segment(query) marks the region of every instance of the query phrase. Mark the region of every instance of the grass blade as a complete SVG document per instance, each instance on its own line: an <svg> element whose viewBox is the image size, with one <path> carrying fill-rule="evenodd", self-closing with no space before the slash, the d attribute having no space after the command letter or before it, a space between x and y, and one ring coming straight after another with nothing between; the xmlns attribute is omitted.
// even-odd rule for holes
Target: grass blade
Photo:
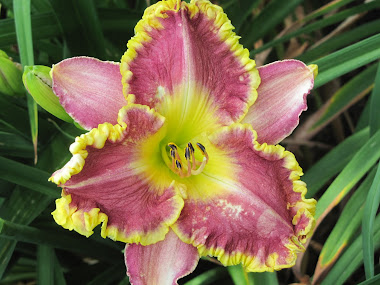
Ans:
<svg viewBox="0 0 380 285"><path fill-rule="evenodd" d="M50 176L50 174L39 169L32 167L26 165L0 156L0 178L18 185L24 186L24 187L47 195L53 198L57 198L60 197L60 191L51 183L47 181Z"/></svg>
<svg viewBox="0 0 380 285"><path fill-rule="evenodd" d="M13 0L14 15L17 37L18 46L20 54L21 62L22 66L29 66L34 65L33 45L32 38L31 20L30 9L30 0ZM38 112L37 105L33 98L27 93L28 110L31 132L35 155L34 162L37 163L37 151L38 129Z"/></svg>
<svg viewBox="0 0 380 285"><path fill-rule="evenodd" d="M0 209L0 217L21 224L28 224L36 218L47 206L51 202L51 198L45 195L27 190L17 186L12 192L11 196L7 199ZM0 234L0 279L1 279L12 255L16 245L16 241L3 238Z"/></svg>
<svg viewBox="0 0 380 285"><path fill-rule="evenodd" d="M55 257L54 250L50 246L44 245L38 245L37 248L37 260L38 284L45 285L54 284L54 261Z"/></svg>
<svg viewBox="0 0 380 285"><path fill-rule="evenodd" d="M248 279L248 273L244 271L243 267L239 264L240 265L228 266L227 269L232 279L234 284L239 285L249 285L250 283Z"/></svg>
<svg viewBox="0 0 380 285"><path fill-rule="evenodd" d="M66 285L66 281L64 275L63 268L62 268L58 259L56 255L54 255L54 284L59 285Z"/></svg>
<svg viewBox="0 0 380 285"><path fill-rule="evenodd" d="M310 132L317 128L321 128L330 122L340 114L359 100L363 98L367 94L368 94L373 87L373 82L375 78L375 72L377 67L376 63L363 71L352 79L337 91L326 103L320 110L320 117L318 121L311 127Z"/></svg>
<svg viewBox="0 0 380 285"><path fill-rule="evenodd" d="M184 285L201 285L216 284L215 282L224 278L227 276L227 271L226 269L222 267L218 267L207 271L201 274L200 274L191 280L185 283Z"/></svg>
<svg viewBox="0 0 380 285"><path fill-rule="evenodd" d="M264 285L268 284L273 285L279 285L276 272L256 272L254 273L248 273L249 279L252 285Z"/></svg>
<svg viewBox="0 0 380 285"><path fill-rule="evenodd" d="M29 143L31 142L26 140L26 139L19 135L11 133L5 132L0 131L0 140L1 146L0 151L0 155L5 155L9 156L22 157L29 158L33 157L33 146Z"/></svg>
<svg viewBox="0 0 380 285"><path fill-rule="evenodd" d="M103 243L97 242L92 239L89 239L68 233L62 233L63 230L56 231L48 230L43 230L28 226L17 224L0 218L0 235L5 238L40 245L45 245L60 249L63 249L75 252L88 256L94 257L112 263L116 260L123 260L122 252L112 247L104 245Z"/></svg>
<svg viewBox="0 0 380 285"><path fill-rule="evenodd" d="M322 28L329 26L346 19L350 16L365 12L379 7L380 3L375 1L374 2L363 4L343 11L308 25L302 28L297 29L293 32L291 32L284 36L274 40L266 44L255 50L251 51L250 55L253 56L267 49L277 45L285 42L293 38L303 34L307 34Z"/></svg>
<svg viewBox="0 0 380 285"><path fill-rule="evenodd" d="M330 39L323 43L307 51L301 55L296 59L298 59L304 62L310 62L315 60L336 50L347 46L358 41L366 38L380 32L380 20L376 20L369 23L363 24L356 28L347 31Z"/></svg>
<svg viewBox="0 0 380 285"><path fill-rule="evenodd" d="M328 274L325 278L321 283L321 285L329 285L333 284L336 285L340 285L344 283L363 262L362 239L362 235L360 235L347 249L336 263ZM375 249L380 248L380 216L377 216L375 220L374 227L374 241Z"/></svg>
<svg viewBox="0 0 380 285"><path fill-rule="evenodd" d="M104 285L115 284L115 281L122 280L125 276L125 265L123 262L119 263L116 264L111 266L106 270L95 277L94 279L87 283L87 285Z"/></svg>
<svg viewBox="0 0 380 285"><path fill-rule="evenodd" d="M105 42L103 33L100 24L98 17L97 12L94 1L82 0L77 0L72 2L76 13L76 18L80 21L83 32L83 36L88 37L87 41L90 42L95 50L95 56L102 59L107 59L106 55L105 46Z"/></svg>
<svg viewBox="0 0 380 285"><path fill-rule="evenodd" d="M315 217L317 219L323 219L326 214L339 203L352 188L378 160L380 156L380 130L375 135L368 140L355 155L322 196L318 202Z"/></svg>
<svg viewBox="0 0 380 285"><path fill-rule="evenodd" d="M365 281L358 284L359 285L375 285L380 283L380 274L377 274L377 275Z"/></svg>
<svg viewBox="0 0 380 285"><path fill-rule="evenodd" d="M338 77L375 60L380 58L380 34L371 37L345 48L331 54L311 63L317 64L319 68L319 73L314 85L315 88L319 87L333 79Z"/></svg>
<svg viewBox="0 0 380 285"><path fill-rule="evenodd" d="M304 180L308 186L307 198L312 198L322 187L327 181L337 174L350 162L352 158L364 144L368 141L369 137L369 129L367 128L351 136L345 140L337 146L316 163L308 170L302 178L303 182Z"/></svg>
<svg viewBox="0 0 380 285"><path fill-rule="evenodd" d="M291 0L287 1L279 0L270 1L256 18L252 22L250 25L251 29L242 37L242 44L246 47L252 47L254 43L265 35L270 31L278 24L282 22L286 16L295 11L293 10L304 0ZM266 25L261 25L264 21ZM258 29L255 27L261 27Z"/></svg>
<svg viewBox="0 0 380 285"><path fill-rule="evenodd" d="M339 257L343 251L345 249L356 232L361 223L363 215L364 206L368 192L375 176L376 168L373 168L369 175L366 178L350 199L344 208L335 226L326 241L320 254L313 278L313 283L318 284L319 279L332 265Z"/></svg>
<svg viewBox="0 0 380 285"><path fill-rule="evenodd" d="M369 120L370 130L370 135L372 136L376 131L380 129L380 112L379 114L380 106L380 63L378 63L378 66L375 79L374 88L371 96L370 107L370 116Z"/></svg>
<svg viewBox="0 0 380 285"><path fill-rule="evenodd" d="M373 244L374 222L379 204L380 200L380 166L379 164L376 175L374 179L371 187L369 191L365 205L362 224L363 248L364 265L366 278L368 279L374 276L374 246Z"/></svg>

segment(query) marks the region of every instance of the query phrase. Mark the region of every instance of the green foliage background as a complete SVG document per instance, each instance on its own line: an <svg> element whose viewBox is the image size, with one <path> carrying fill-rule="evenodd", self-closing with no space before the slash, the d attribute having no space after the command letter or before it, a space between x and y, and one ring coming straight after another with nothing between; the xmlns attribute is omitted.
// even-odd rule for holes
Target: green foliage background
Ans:
<svg viewBox="0 0 380 285"><path fill-rule="evenodd" d="M380 217L376 215L380 198L380 171L378 165L380 154L380 74L378 60L380 56L380 24L379 13L380 1L326 0L219 0L213 2L222 6L234 25L243 45L249 49L259 65L286 58L297 58L308 64L314 63L319 66L319 75L315 82L315 87L308 99L309 110L301 116L300 125L292 135L281 143L294 152L305 172L303 179L308 185L308 196L318 198L316 231L304 254L300 255L295 267L275 273L245 273L240 266L223 268L208 257L201 260L195 272L181 280L179 284L255 284L289 284L295 282L307 284L380 284L379 265L373 261L379 259L380 235ZM77 234L62 229L54 223L50 213L54 208L54 199L60 196L59 190L47 180L51 173L62 166L69 158L68 147L82 131L73 125L59 120L41 109L26 92L20 95L11 96L0 93L0 284L128 284L122 252L123 244L101 239L97 232L88 239ZM137 0L0 0L0 48L23 66L36 64L50 66L65 58L80 55L94 56L103 60L119 61L126 48L126 44L149 1Z"/></svg>

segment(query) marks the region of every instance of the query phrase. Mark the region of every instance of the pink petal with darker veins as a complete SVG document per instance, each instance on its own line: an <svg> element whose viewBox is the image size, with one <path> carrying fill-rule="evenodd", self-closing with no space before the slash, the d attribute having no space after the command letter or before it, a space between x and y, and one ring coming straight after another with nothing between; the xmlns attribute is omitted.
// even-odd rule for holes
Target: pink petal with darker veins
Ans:
<svg viewBox="0 0 380 285"><path fill-rule="evenodd" d="M135 244L127 245L125 251L125 260L127 268L127 272L130 278L131 284L136 285L176 285L178 279L191 273L195 268L198 262L199 258L197 249L191 245L181 241L171 229L164 240L152 245L147 246L143 246Z"/></svg>
<svg viewBox="0 0 380 285"><path fill-rule="evenodd" d="M306 101L306 97L313 87L314 83L313 71L301 61L293 60L285 60L272 63L259 68L259 72L261 79L261 83L258 89L258 97L256 101L242 121L242 123L250 123L257 132L259 143L277 144L290 134L299 123L299 117L302 112L307 109Z"/></svg>
<svg viewBox="0 0 380 285"><path fill-rule="evenodd" d="M86 57L76 57L64 60L53 66L52 70L53 88L54 93L59 97L61 104L69 115L83 127L88 130L97 127L99 124L107 122L113 124L117 124L118 111L127 103L123 95L119 63L103 61L94 58Z"/></svg>

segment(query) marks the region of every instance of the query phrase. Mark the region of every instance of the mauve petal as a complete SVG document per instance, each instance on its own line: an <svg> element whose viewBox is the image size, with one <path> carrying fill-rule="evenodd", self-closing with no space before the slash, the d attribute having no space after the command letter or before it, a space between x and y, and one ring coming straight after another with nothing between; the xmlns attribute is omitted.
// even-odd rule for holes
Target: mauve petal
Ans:
<svg viewBox="0 0 380 285"><path fill-rule="evenodd" d="M136 34L128 43L128 48L121 61L121 70L123 77L124 95L134 94L135 102L153 107L166 118L174 117L168 123L188 130L192 133L188 137L195 136L203 131L215 128L219 125L226 125L240 120L254 102L257 96L256 90L260 81L254 61L250 59L248 50L243 48L239 43L230 21L220 7L201 0L188 3L172 0L159 2L147 8L142 19L135 28Z"/></svg>
<svg viewBox="0 0 380 285"><path fill-rule="evenodd" d="M218 166L206 167L200 176L198 184L196 178L186 184L187 188L188 198L179 218L172 228L183 241L192 244L197 247L201 255L214 255L225 265L232 265L242 263L247 271L271 271L293 266L296 259L296 253L303 250L303 244L311 234L314 224L315 199L305 199L306 184L299 180L302 171L293 155L280 146L259 145L256 141L256 134L249 125L235 124L228 127L222 128L209 137L210 143L205 145L209 155L209 164L219 165L219 169L225 169L227 174L219 174Z"/></svg>
<svg viewBox="0 0 380 285"><path fill-rule="evenodd" d="M290 134L299 123L299 117L302 112L307 109L306 101L306 97L313 87L314 81L313 69L298 60L285 60L272 63L259 68L259 72L261 79L261 83L258 89L258 97L255 103L249 110L247 114L242 121L244 123L250 123L257 132L259 143L277 144Z"/></svg>
<svg viewBox="0 0 380 285"><path fill-rule="evenodd" d="M125 260L127 268L127 272L130 278L131 285L151 285L155 284L160 285L170 285L177 284L178 279L191 273L195 268L199 259L198 251L194 246L182 242L172 230L170 230L164 240L148 246L143 246L135 244L127 245L125 249Z"/></svg>
<svg viewBox="0 0 380 285"><path fill-rule="evenodd" d="M57 208L53 213L56 222L65 228L76 231L87 236L91 235L95 226L103 222L101 236L125 242L136 242L144 245L151 244L163 239L169 228L178 217L183 206L183 200L179 193L180 189L166 173L170 170L162 165L160 151L157 147L162 137L166 132L164 125L165 119L157 113L145 106L131 104L119 111L119 125L102 124L97 128L88 133L76 138L76 142L69 147L74 157L61 169L55 172L50 180L63 187L63 197L56 202Z"/></svg>
<svg viewBox="0 0 380 285"><path fill-rule="evenodd" d="M119 63L104 61L88 57L76 57L64 60L53 66L52 70L53 90L55 94L59 97L61 105L65 108L66 112L78 122L83 127L89 130L96 127L100 124L107 122L113 124L117 124L118 111L127 103L123 95L122 89L120 69Z"/></svg>

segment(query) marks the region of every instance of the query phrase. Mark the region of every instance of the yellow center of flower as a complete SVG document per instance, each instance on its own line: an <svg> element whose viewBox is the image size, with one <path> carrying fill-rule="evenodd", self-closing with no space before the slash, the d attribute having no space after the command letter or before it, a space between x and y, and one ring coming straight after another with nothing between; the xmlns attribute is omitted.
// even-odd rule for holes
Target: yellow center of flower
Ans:
<svg viewBox="0 0 380 285"><path fill-rule="evenodd" d="M164 159L166 163L171 170L182 178L189 177L193 175L197 175L201 173L206 165L209 159L209 157L204 146L200 143L196 143L196 146L199 150L203 157L201 161L197 160L195 156L195 150L193 145L190 141L184 149L183 157L185 160L181 160L180 150L178 146L174 143L168 143L167 145L168 149L166 147L165 150ZM167 154L167 149L169 152L169 157L172 159L170 164Z"/></svg>

